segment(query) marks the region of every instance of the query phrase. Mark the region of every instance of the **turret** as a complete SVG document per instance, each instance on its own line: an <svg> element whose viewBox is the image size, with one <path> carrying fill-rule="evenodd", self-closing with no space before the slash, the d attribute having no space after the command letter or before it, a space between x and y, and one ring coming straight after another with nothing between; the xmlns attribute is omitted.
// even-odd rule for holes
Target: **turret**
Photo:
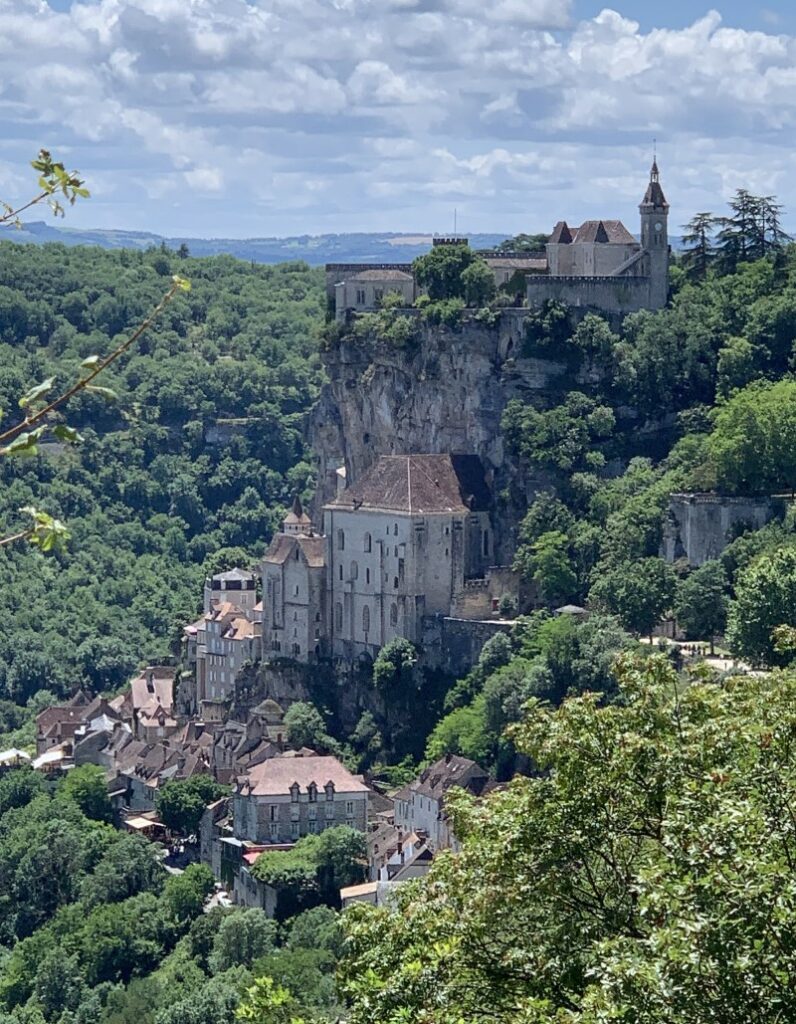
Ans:
<svg viewBox="0 0 796 1024"><path fill-rule="evenodd" d="M283 521L283 533L288 534L301 535L310 533L312 526L311 521L304 511L302 505L299 495L297 494L294 499L291 511L287 515Z"/></svg>
<svg viewBox="0 0 796 1024"><path fill-rule="evenodd" d="M660 183L660 173L655 159L650 172L650 179L643 199L639 207L641 227L641 244L647 255L649 263L650 289L649 308L662 308L668 299L669 250L668 235L668 216L670 208Z"/></svg>

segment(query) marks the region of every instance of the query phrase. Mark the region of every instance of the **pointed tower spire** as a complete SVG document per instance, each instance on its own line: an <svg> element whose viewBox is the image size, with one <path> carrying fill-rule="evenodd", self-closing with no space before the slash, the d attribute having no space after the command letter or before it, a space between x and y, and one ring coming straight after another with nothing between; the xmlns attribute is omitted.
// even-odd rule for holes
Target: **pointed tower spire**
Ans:
<svg viewBox="0 0 796 1024"><path fill-rule="evenodd" d="M300 535L308 533L311 529L311 520L304 511L298 492L294 498L291 510L287 515L283 521L283 533L288 534Z"/></svg>
<svg viewBox="0 0 796 1024"><path fill-rule="evenodd" d="M669 206L660 183L660 174L656 157L654 157L650 172L650 179L644 197L640 206L641 212L649 211L653 210L661 212L668 212Z"/></svg>

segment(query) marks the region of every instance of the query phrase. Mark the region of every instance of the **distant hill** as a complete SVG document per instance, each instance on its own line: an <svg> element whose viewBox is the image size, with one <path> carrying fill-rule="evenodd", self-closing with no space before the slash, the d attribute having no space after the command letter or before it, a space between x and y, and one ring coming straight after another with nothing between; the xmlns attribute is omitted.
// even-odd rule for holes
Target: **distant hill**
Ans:
<svg viewBox="0 0 796 1024"><path fill-rule="evenodd" d="M301 259L311 265L321 265L327 262L409 262L431 248L432 235L392 233L365 233L309 235L282 238L210 239L183 237L166 237L148 232L57 227L43 220L25 224L23 228L8 235L9 240L36 243L58 242L68 245L90 245L110 249L122 248L143 249L163 243L175 250L184 242L193 256L227 254L258 263L270 264ZM506 233L469 235L471 245L477 248L492 248L510 235Z"/></svg>

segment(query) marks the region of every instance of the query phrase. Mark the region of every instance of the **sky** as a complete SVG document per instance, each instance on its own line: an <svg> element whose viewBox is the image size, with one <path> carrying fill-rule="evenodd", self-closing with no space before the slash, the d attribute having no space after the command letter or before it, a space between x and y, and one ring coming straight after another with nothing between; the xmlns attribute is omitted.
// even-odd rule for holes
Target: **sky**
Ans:
<svg viewBox="0 0 796 1024"><path fill-rule="evenodd" d="M0 0L0 198L10 202L26 198L35 184L27 163L43 145L82 175L93 193L91 200L68 210L66 225L146 230L177 236L242 237L364 231L448 232L456 221L461 232L549 231L558 219L621 218L634 231L656 140L663 185L671 205L672 234L697 211L718 211L737 187L778 196L786 207L786 223L796 228L796 2L767 0L765 6L722 0L714 8L697 0L616 0L614 7L578 0Z"/></svg>

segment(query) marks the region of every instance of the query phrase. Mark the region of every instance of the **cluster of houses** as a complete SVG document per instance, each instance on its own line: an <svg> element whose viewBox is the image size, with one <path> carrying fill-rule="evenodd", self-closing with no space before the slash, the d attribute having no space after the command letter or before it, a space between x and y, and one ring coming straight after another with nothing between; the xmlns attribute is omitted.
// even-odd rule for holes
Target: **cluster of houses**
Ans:
<svg viewBox="0 0 796 1024"><path fill-rule="evenodd" d="M394 885L426 873L437 851L457 846L445 809L446 792L455 785L481 797L491 786L488 774L471 760L447 755L394 795L387 796L333 757L305 748L292 750L287 743L283 710L276 702L267 698L250 711L244 723L229 718L208 723L180 713L175 706L176 669L152 666L133 679L127 691L111 699L77 694L72 700L43 710L36 719L36 757L17 749L0 753L0 771L26 763L49 775L59 775L87 762L104 768L109 792L121 826L155 840L166 837L166 828L158 819L156 800L159 788L169 782L205 774L230 787L230 794L206 807L197 838L199 854L238 903L276 912L276 894L250 871L258 859L272 851L288 849L300 839L336 825L346 825L365 834L368 854L367 883L341 891L342 903L383 901ZM224 574L210 583L211 594L222 584L247 583L246 575Z"/></svg>

